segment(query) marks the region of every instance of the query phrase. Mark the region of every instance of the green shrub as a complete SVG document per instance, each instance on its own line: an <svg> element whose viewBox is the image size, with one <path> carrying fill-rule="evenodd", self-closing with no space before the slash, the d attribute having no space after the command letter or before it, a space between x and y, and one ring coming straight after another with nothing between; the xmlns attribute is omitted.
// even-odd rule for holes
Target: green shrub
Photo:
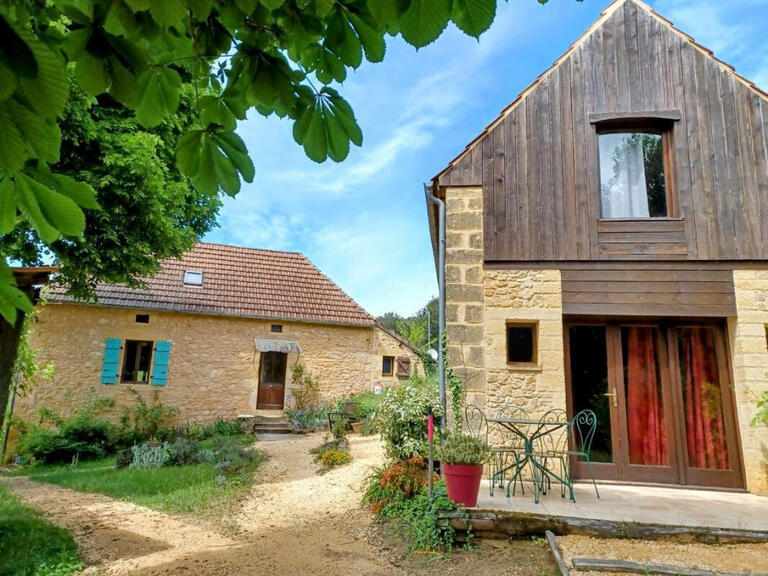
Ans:
<svg viewBox="0 0 768 576"><path fill-rule="evenodd" d="M410 550L437 550L448 551L452 548L455 530L448 519L440 516L445 513L456 509L456 505L448 498L444 483L440 481L434 485L431 499L426 488L422 488L412 499L406 500L401 509L397 524L398 531L406 538Z"/></svg>
<svg viewBox="0 0 768 576"><path fill-rule="evenodd" d="M331 431L334 437L337 441L345 438L348 431L350 427L348 421L343 416L339 416L334 419L333 424Z"/></svg>
<svg viewBox="0 0 768 576"><path fill-rule="evenodd" d="M142 395L134 389L129 386L128 391L133 395L136 405L133 411L133 434L135 438L144 441L157 439L159 433L168 427L173 418L179 413L176 407L164 404L160 399L158 390L153 391L151 404L147 404Z"/></svg>
<svg viewBox="0 0 768 576"><path fill-rule="evenodd" d="M427 463L417 454L411 458L388 463L378 467L374 467L363 483L363 504L367 505L375 515L388 518L399 516L404 505L425 487L428 485L428 470ZM435 474L432 482L437 482L440 478Z"/></svg>
<svg viewBox="0 0 768 576"><path fill-rule="evenodd" d="M68 439L62 436L59 431L34 425L27 428L25 433L21 436L16 448L18 454L42 463L68 463L76 459L88 460L104 457L104 450L97 444L89 444L81 441Z"/></svg>
<svg viewBox="0 0 768 576"><path fill-rule="evenodd" d="M320 388L319 383L314 374L307 370L302 364L296 363L292 369L292 393L295 410L300 411L305 411L309 410L316 411L320 409Z"/></svg>
<svg viewBox="0 0 768 576"><path fill-rule="evenodd" d="M328 419L328 409L324 407L316 409L294 409L286 406L284 412L296 430L313 430L325 426Z"/></svg>
<svg viewBox="0 0 768 576"><path fill-rule="evenodd" d="M154 444L148 443L136 445L131 448L132 456L129 468L136 469L160 468L169 465L171 461L171 454L167 443Z"/></svg>
<svg viewBox="0 0 768 576"><path fill-rule="evenodd" d="M483 441L470 435L459 433L453 433L448 435L443 446L438 448L437 455L437 459L444 464L459 464L474 465L483 464L489 460L491 456L491 452L489 446Z"/></svg>
<svg viewBox="0 0 768 576"><path fill-rule="evenodd" d="M758 399L756 404L757 410L754 416L751 421L751 425L755 426L759 424L768 424L768 391L763 391L761 395Z"/></svg>
<svg viewBox="0 0 768 576"><path fill-rule="evenodd" d="M437 382L434 376L424 376L413 375L401 385L387 389L377 413L378 426L388 453L392 457L398 459L406 459L417 453L427 453L427 427L426 416L428 407L432 407L436 419L440 418L441 412L438 399Z"/></svg>
<svg viewBox="0 0 768 576"><path fill-rule="evenodd" d="M320 458L320 460L323 466L330 469L338 466L350 463L351 459L349 452L337 449L330 449L323 452Z"/></svg>
<svg viewBox="0 0 768 576"><path fill-rule="evenodd" d="M244 434L243 422L239 420L225 420L220 418L214 423L212 427L214 434L224 436L236 436Z"/></svg>
<svg viewBox="0 0 768 576"><path fill-rule="evenodd" d="M343 413L347 403L351 402L355 404L355 408L354 417L359 421L374 417L383 399L383 394L376 394L372 391L361 392L363 393L352 394L338 401L336 410Z"/></svg>

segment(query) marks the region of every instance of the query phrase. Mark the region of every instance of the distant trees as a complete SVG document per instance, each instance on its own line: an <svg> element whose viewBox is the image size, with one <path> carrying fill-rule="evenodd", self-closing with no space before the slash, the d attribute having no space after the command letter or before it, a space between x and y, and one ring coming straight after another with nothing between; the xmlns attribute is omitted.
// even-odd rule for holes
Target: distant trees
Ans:
<svg viewBox="0 0 768 576"><path fill-rule="evenodd" d="M395 332L417 347L425 351L437 347L438 337L438 299L434 296L415 315L404 317L394 312L388 312L378 317L377 321L386 328Z"/></svg>

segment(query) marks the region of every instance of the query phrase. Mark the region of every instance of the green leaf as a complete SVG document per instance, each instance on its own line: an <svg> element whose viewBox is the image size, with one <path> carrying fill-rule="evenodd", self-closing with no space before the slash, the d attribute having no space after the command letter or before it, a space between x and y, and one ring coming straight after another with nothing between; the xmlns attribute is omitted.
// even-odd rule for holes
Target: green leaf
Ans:
<svg viewBox="0 0 768 576"><path fill-rule="evenodd" d="M144 126L151 127L161 123L166 116L175 112L178 108L182 82L178 73L174 69L162 67L148 70L141 75L138 80L138 104L136 108L136 118Z"/></svg>
<svg viewBox="0 0 768 576"><path fill-rule="evenodd" d="M150 7L150 0L125 0L127 5L130 7L133 12L147 11Z"/></svg>
<svg viewBox="0 0 768 576"><path fill-rule="evenodd" d="M37 63L34 52L28 43L29 35L18 29L5 19L4 14L0 14L0 61L12 71L15 76L30 78L36 77L38 73Z"/></svg>
<svg viewBox="0 0 768 576"><path fill-rule="evenodd" d="M353 68L358 68L362 61L362 45L360 40L351 25L349 21L340 9L335 9L327 21L326 36L324 45L338 56L344 64Z"/></svg>
<svg viewBox="0 0 768 576"><path fill-rule="evenodd" d="M69 94L69 84L63 59L29 33L24 31L19 34L24 38L34 55L37 65L37 74L32 77L19 77L19 85L24 98L37 113L51 117L57 116L62 113Z"/></svg>
<svg viewBox="0 0 768 576"><path fill-rule="evenodd" d="M496 0L454 0L452 18L459 29L471 36L477 38L489 28L495 17L496 9Z"/></svg>
<svg viewBox="0 0 768 576"><path fill-rule="evenodd" d="M47 243L51 243L59 237L59 231L53 226L48 221L44 215L35 192L33 181L21 173L17 173L14 177L16 194L18 207L23 215L36 231L41 239Z"/></svg>
<svg viewBox="0 0 768 576"><path fill-rule="evenodd" d="M230 195L235 195L240 189L239 171L247 182L252 182L254 175L254 170L243 141L233 132L218 132L210 133L200 130L187 133L178 141L176 155L177 165L181 171L191 179L193 184L203 193L215 194L220 188Z"/></svg>
<svg viewBox="0 0 768 576"><path fill-rule="evenodd" d="M451 0L412 0L410 6L402 15L400 22L400 30L403 37L410 44L418 48L423 47L436 40L445 29L451 16L452 4Z"/></svg>
<svg viewBox="0 0 768 576"><path fill-rule="evenodd" d="M357 145L362 145L362 134L349 104L333 89L329 87L324 87L311 102L304 102L305 108L294 125L293 132L294 139L304 147L305 152L309 158L317 162L323 162L329 157L333 160L339 162L348 156L350 140Z"/></svg>
<svg viewBox="0 0 768 576"><path fill-rule="evenodd" d="M81 235L85 227L85 218L84 214L76 202L69 197L56 191L46 183L36 178L36 174L32 171L29 175L25 173L18 173L14 175L18 203L21 210L46 243L54 240L61 234L71 236Z"/></svg>
<svg viewBox="0 0 768 576"><path fill-rule="evenodd" d="M95 210L100 210L101 208L96 198L96 191L88 184L83 182L79 182L65 175L51 172L47 166L40 165L31 173L35 179L39 181L45 185L70 198L80 207Z"/></svg>
<svg viewBox="0 0 768 576"><path fill-rule="evenodd" d="M210 95L206 95L199 98L200 118L203 126L207 127L212 124L216 124L229 131L234 131L236 124L236 119L235 115L227 106L226 102L221 97Z"/></svg>
<svg viewBox="0 0 768 576"><path fill-rule="evenodd" d="M220 131L213 134L213 140L230 160L240 173L246 182L252 182L255 176L255 171L253 163L248 154L247 147L241 138L233 131L229 132Z"/></svg>
<svg viewBox="0 0 768 576"><path fill-rule="evenodd" d="M8 67L0 60L0 102L8 97L13 93L17 86L17 78L10 68Z"/></svg>
<svg viewBox="0 0 768 576"><path fill-rule="evenodd" d="M14 229L16 222L16 198L14 185L10 177L6 176L0 182L0 234L6 234L10 232Z"/></svg>
<svg viewBox="0 0 768 576"><path fill-rule="evenodd" d="M105 59L96 56L85 50L80 56L77 61L75 69L75 76L79 85L87 92L93 95L98 95L106 92L110 80L106 65Z"/></svg>
<svg viewBox="0 0 768 576"><path fill-rule="evenodd" d="M335 4L335 0L314 0L315 7L315 11L317 15L321 17L325 17L331 10Z"/></svg>
<svg viewBox="0 0 768 576"><path fill-rule="evenodd" d="M372 15L380 25L385 27L397 22L401 15L408 5L408 0L367 0L367 5L369 10Z"/></svg>
<svg viewBox="0 0 768 576"><path fill-rule="evenodd" d="M209 16L213 7L213 2L210 0L187 0L188 9L190 10L198 21L205 21Z"/></svg>
<svg viewBox="0 0 768 576"><path fill-rule="evenodd" d="M45 118L36 113L16 97L12 97L4 101L0 109L0 166L12 170L20 170L27 160L37 158L51 163L58 161L61 138L61 133L55 120Z"/></svg>
<svg viewBox="0 0 768 576"><path fill-rule="evenodd" d="M149 3L149 11L153 19L160 25L164 27L170 27L180 22L187 14L187 6L184 0L156 0Z"/></svg>
<svg viewBox="0 0 768 576"><path fill-rule="evenodd" d="M381 62L384 58L386 50L386 45L384 37L384 32L376 29L372 23L367 22L361 17L353 13L349 13L349 19L362 44L365 51L366 57L370 62Z"/></svg>
<svg viewBox="0 0 768 576"><path fill-rule="evenodd" d="M334 81L341 83L346 79L346 67L341 61L338 56L323 46L315 45L307 54L307 62L304 64L314 71L319 81L324 84L328 84Z"/></svg>
<svg viewBox="0 0 768 576"><path fill-rule="evenodd" d="M115 35L131 36L140 31L141 26L134 15L134 11L122 0L113 0L110 5L109 11L104 23L104 29L109 33Z"/></svg>
<svg viewBox="0 0 768 576"><path fill-rule="evenodd" d="M265 7L270 10L274 10L280 7L284 4L285 0L259 0L260 3ZM250 13L248 10L246 13Z"/></svg>

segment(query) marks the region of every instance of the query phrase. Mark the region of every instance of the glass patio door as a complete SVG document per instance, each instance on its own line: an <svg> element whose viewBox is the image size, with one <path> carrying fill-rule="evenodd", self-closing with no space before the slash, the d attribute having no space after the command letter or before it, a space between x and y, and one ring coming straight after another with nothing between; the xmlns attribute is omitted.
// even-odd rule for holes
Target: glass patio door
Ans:
<svg viewBox="0 0 768 576"><path fill-rule="evenodd" d="M595 476L600 479L722 487L743 487L737 437L723 327L719 324L684 324L679 322L659 321L647 323L631 322L567 323L567 374L569 382L568 407L572 415L583 409L589 409L596 413L598 424L591 449ZM575 477L586 478L589 474L583 463L574 463Z"/></svg>
<svg viewBox="0 0 768 576"><path fill-rule="evenodd" d="M729 389L730 379L728 371L724 333L721 327L710 325L678 325L672 329L672 340L676 353L677 369L675 375L678 381L681 411L682 474L686 484L726 487L739 487L743 486L737 436L737 427L731 393Z"/></svg>
<svg viewBox="0 0 768 576"><path fill-rule="evenodd" d="M619 413L620 428L619 432L621 449L619 455L621 479L646 482L677 483L679 479L676 446L674 442L674 420L665 334L659 325L622 325L612 328L617 332L614 337L617 356L615 373L617 399L616 406Z"/></svg>

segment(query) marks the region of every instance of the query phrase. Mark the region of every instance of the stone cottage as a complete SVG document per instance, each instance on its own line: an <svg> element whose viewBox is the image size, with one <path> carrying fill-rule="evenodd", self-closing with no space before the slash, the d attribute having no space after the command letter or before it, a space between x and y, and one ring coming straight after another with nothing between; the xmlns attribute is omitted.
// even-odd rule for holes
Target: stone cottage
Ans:
<svg viewBox="0 0 768 576"><path fill-rule="evenodd" d="M570 415L587 408L597 413L598 429L592 445L595 476L602 480L737 489L768 494L768 426L752 426L757 400L768 388L768 96L639 0L616 0L568 50L432 180L429 191L445 201L447 363L465 380L468 401L493 414L506 405L522 406L535 416L551 409L565 409ZM433 245L438 247L438 209L428 201ZM588 472L577 462L572 474L583 479Z"/></svg>
<svg viewBox="0 0 768 576"><path fill-rule="evenodd" d="M291 368L298 362L319 379L322 399L327 403L353 393L392 385L422 368L418 349L397 335L376 324L375 319L300 253L200 243L180 258L163 261L160 273L148 279L144 290L118 285L98 285L98 304L76 302L61 289L50 290L40 311L32 342L42 364L54 364L55 381L40 386L16 403L15 416L30 417L43 405L64 413L74 411L93 387L100 395L114 398L117 407L133 404L129 387L147 397L158 390L162 402L178 407L180 420L208 421L269 410L281 410L292 403Z"/></svg>

